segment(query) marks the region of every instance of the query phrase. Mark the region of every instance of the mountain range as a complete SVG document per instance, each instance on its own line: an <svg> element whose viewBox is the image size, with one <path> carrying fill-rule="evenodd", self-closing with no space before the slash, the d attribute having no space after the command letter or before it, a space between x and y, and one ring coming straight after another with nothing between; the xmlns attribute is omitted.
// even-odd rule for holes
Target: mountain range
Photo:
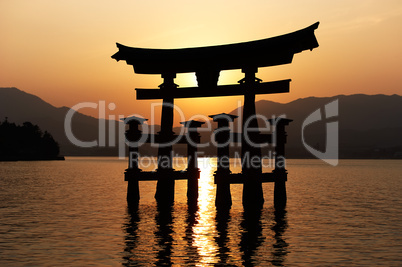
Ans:
<svg viewBox="0 0 402 267"><path fill-rule="evenodd" d="M306 149L305 143L317 150L324 152L327 135L327 122L338 122L339 130L339 157L344 158L396 158L401 157L402 145L402 96L396 95L369 95L358 94L354 95L341 95L330 97L311 97L299 99L285 104L264 100L256 101L256 112L268 118L275 116L284 116L293 120L287 128L288 135L287 146L287 156L291 158L300 158L313 157ZM90 156L117 156L118 147L99 146L87 148L78 147L71 143L65 133L64 124L65 118L70 108L66 107L56 107L44 101L38 97L15 88L0 88L0 121L7 117L7 121L19 124L28 121L51 133L60 146L62 155L69 156L85 155ZM104 124L118 133L118 122L98 119L75 111L71 121L74 136L78 139L84 141L90 141L98 139L98 126ZM303 122L317 110L320 110L320 115L322 119L303 127ZM326 118L325 106L333 101L337 101L334 117ZM209 155L215 155L215 148L209 147L202 150ZM202 132L202 140L210 138L210 132ZM156 149L145 149L147 154L156 154ZM240 110L232 110L229 114L241 114ZM109 141L108 130L105 137L106 145ZM185 153L185 148L179 146L178 151ZM155 132L159 129L159 125L152 125ZM238 118L235 122L235 127L240 120ZM179 128L174 128L175 132L179 132ZM304 144L302 140L302 131L304 135ZM264 124L260 120L260 128ZM217 126L213 123L213 127Z"/></svg>

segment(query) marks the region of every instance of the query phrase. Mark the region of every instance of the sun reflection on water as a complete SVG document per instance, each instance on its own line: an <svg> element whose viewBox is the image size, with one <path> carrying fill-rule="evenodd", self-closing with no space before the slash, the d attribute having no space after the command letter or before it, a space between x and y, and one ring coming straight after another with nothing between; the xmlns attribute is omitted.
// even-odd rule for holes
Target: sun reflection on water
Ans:
<svg viewBox="0 0 402 267"><path fill-rule="evenodd" d="M199 208L197 214L197 223L194 227L194 241L193 245L197 248L200 258L201 263L207 264L216 263L218 262L217 256L218 248L214 238L216 237L217 233L215 222L214 217L215 219L216 212L214 203L215 187L213 179L213 174L216 168L216 159L202 158L197 160L201 171L199 182L199 193L198 204Z"/></svg>

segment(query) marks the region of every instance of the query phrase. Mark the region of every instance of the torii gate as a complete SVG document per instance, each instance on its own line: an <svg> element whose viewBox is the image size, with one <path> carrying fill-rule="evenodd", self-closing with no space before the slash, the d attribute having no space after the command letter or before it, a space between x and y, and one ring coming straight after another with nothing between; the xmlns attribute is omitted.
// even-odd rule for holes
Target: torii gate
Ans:
<svg viewBox="0 0 402 267"><path fill-rule="evenodd" d="M261 147L251 146L245 137L246 128L244 123L249 120L248 126L254 129L258 128L255 107L255 94L263 94L284 93L289 92L290 79L270 82L263 82L255 76L259 68L291 63L294 55L305 50L311 50L319 46L314 33L320 23L318 22L308 27L294 32L279 36L255 41L233 44L206 47L175 49L150 49L130 47L117 43L119 51L111 57L117 60L125 60L127 64L132 65L136 74L158 74L162 76L163 82L158 89L136 89L138 100L163 99L161 122L161 130L158 134L158 143L163 143L173 139L175 135L173 131L173 106L175 98L210 97L223 96L244 95L242 130L240 137L242 146L242 159L247 152L250 158L257 158L261 161ZM253 167L248 164L243 164L241 174L231 174L230 172L219 178L218 171L215 176L216 180L234 183L227 180L231 177L235 180L240 177L244 185L243 192L243 206L248 207L261 207L264 201L261 183L265 180L275 182L274 202L277 207L286 205L286 192L285 183L287 176L286 168L276 166L274 171L267 176L262 173L261 164L253 164L261 167ZM138 180L158 179L158 183L155 197L159 202L173 203L174 195L174 180L179 178L172 178L175 174L172 165L172 146L160 145L158 152L158 159L165 158L169 160L168 164L159 165L157 171L151 178L143 178L150 175L140 171L126 170L134 174L125 175L127 180L134 180L136 184L135 191L138 191ZM220 70L241 69L245 76L238 84L217 86ZM177 73L189 73L195 72L199 87L179 88L174 82ZM284 146L286 134L284 128L291 120L279 120L277 132L281 132L282 136L278 140L276 152L284 156ZM218 188L223 201L216 201L230 207L231 202L230 194L222 193L222 189L228 186L220 188L218 183ZM250 139L255 140L265 139L259 132L254 131L249 133ZM197 122L183 122L185 126L193 125ZM132 199L132 195L128 191L128 199ZM138 136L138 127L134 126L135 130ZM144 121L138 120L138 125ZM269 136L265 136L268 143ZM136 202L139 197L135 196Z"/></svg>

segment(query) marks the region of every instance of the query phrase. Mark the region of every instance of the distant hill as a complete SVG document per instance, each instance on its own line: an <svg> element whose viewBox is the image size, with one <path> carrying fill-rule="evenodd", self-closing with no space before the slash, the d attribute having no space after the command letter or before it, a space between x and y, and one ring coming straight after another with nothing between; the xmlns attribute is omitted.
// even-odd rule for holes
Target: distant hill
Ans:
<svg viewBox="0 0 402 267"><path fill-rule="evenodd" d="M310 114L319 108L323 108L326 104L338 99L339 103L339 116L335 118L339 123L339 134L340 156L344 158L392 158L399 154L402 149L402 96L396 95L343 95L319 98L313 97L300 99L284 104L263 100L256 102L257 113L262 114L268 118L285 114L287 118L295 120L288 126L288 133L287 156L292 157L312 157L304 147L301 141L302 123ZM64 118L70 109L66 107L55 107L36 96L24 92L16 88L0 88L0 120L4 120L5 116L10 121L20 124L26 121L36 124L42 129L51 133L60 146L62 155L117 155L117 148L100 147L92 148L80 148L70 143L66 136L64 129ZM72 121L74 134L79 140L89 141L97 139L99 119L76 112ZM325 150L326 127L325 120L308 125L304 131L306 141L309 145L321 150ZM215 149L211 147L203 150L210 155L215 154ZM202 133L203 140L209 137L209 133ZM178 146L178 150L184 153L185 147ZM237 114L237 109L227 113ZM147 149L147 153L155 153L156 149L151 151ZM160 127L155 124L155 132ZM109 122L105 121L107 127Z"/></svg>
<svg viewBox="0 0 402 267"><path fill-rule="evenodd" d="M402 151L402 96L396 95L369 95L357 94L347 96L343 95L319 98L313 97L305 98L296 100L289 103L283 104L263 100L256 103L256 107L257 113L267 116L286 114L286 117L294 120L288 127L288 141L287 148L289 152L289 156L296 157L308 157L310 154L306 150L301 142L302 124L305 119L313 112L318 109L335 100L338 100L339 106L338 110L340 115L334 119L339 121L339 149L341 158L393 158L397 152ZM321 121L307 126L304 130L306 142L312 146L316 146L321 150L325 149L326 121Z"/></svg>
<svg viewBox="0 0 402 267"><path fill-rule="evenodd" d="M66 107L55 107L38 97L15 88L0 88L0 120L4 120L7 116L8 120L18 124L28 121L39 126L44 131L49 131L60 146L60 154L65 156L72 155L117 155L117 148L107 148L103 147L91 148L81 148L74 145L68 140L64 130L64 120L66 115L70 108ZM85 141L91 141L98 138L98 131L99 119L76 112L73 117L72 122L72 127L74 135L80 140Z"/></svg>

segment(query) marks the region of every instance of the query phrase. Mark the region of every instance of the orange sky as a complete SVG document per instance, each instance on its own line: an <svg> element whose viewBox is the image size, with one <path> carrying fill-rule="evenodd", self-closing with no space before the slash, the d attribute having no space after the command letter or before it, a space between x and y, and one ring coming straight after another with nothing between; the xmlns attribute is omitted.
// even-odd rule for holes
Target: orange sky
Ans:
<svg viewBox="0 0 402 267"><path fill-rule="evenodd" d="M117 51L116 42L131 46L153 48L176 48L214 45L254 40L283 34L304 28L320 20L320 26L315 32L320 45L317 49L296 54L292 64L260 69L257 76L264 81L292 78L290 94L267 95L256 98L287 102L303 97L361 93L370 94L402 94L402 51L402 2L398 0L324 1L320 0L298 1L251 0L247 1L186 1L182 0L158 1L107 1L1 0L0 5L0 87L15 87L38 96L56 106L70 106L85 101L115 103L117 108L109 114L126 115L134 113L149 117L151 101L135 101L134 88L155 88L163 81L158 75L135 75L132 67L109 57ZM236 108L241 97L205 98L175 101L184 111L186 119L195 114L206 115L229 111ZM220 84L236 83L243 76L239 70L221 72ZM180 74L175 82L181 86L195 86L194 74ZM82 108L82 112L96 116L96 110Z"/></svg>

